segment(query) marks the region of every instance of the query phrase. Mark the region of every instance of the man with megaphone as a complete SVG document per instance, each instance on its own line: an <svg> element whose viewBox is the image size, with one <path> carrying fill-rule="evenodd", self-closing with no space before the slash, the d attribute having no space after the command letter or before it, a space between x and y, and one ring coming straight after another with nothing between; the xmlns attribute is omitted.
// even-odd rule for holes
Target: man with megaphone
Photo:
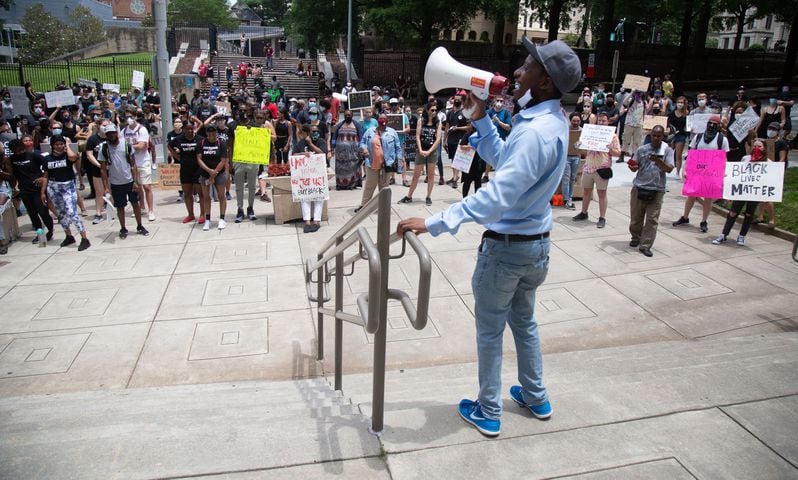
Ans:
<svg viewBox="0 0 798 480"><path fill-rule="evenodd" d="M568 124L560 110L560 97L576 87L581 75L581 64L573 50L559 40L538 47L524 37L523 42L529 54L524 64L514 72L515 86L513 98L521 108L505 141L501 139L493 122L485 114L485 95L477 88L468 95L464 110L469 113L476 131L469 139L479 154L495 171L495 178L475 194L426 219L410 218L400 221L396 232L431 233L434 237L446 231L455 235L463 222L473 221L485 226L472 282L475 302L479 380L479 394L477 400L462 399L458 408L459 415L483 434L491 437L499 435L502 410L501 386L502 338L505 325L509 324L514 336L518 360L518 385L510 387L509 396L538 419L551 417L552 409L542 375L542 360L537 323L534 314L536 288L543 283L548 270L552 216L550 201L561 179L568 148ZM441 70L428 62L425 83L428 72ZM449 62L447 68L458 68L459 62Z"/></svg>

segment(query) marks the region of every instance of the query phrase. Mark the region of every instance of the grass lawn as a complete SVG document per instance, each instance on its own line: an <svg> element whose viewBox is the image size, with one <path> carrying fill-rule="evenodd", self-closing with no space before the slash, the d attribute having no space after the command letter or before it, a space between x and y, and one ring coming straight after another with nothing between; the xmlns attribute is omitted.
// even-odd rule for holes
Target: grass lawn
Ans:
<svg viewBox="0 0 798 480"><path fill-rule="evenodd" d="M119 54L97 57L89 59L83 61L90 62L111 62L113 58L118 61L134 61L149 62L155 54L150 52L143 53L137 53Z"/></svg>
<svg viewBox="0 0 798 480"><path fill-rule="evenodd" d="M793 233L798 233L798 168L788 168L785 172L785 179L782 203L775 203L776 219L776 225L780 228L787 230Z"/></svg>

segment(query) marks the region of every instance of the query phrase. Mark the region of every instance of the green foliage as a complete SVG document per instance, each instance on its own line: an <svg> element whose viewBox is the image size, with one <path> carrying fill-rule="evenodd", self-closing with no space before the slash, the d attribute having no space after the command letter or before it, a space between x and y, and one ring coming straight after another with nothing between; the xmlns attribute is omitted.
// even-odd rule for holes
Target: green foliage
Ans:
<svg viewBox="0 0 798 480"><path fill-rule="evenodd" d="M320 2L316 0L293 0L291 7L285 18L286 33L290 36L294 42L310 51L332 47L337 35L346 34L346 20L347 2L339 1L335 6L333 2L326 1ZM358 35L355 31L352 35Z"/></svg>
<svg viewBox="0 0 798 480"><path fill-rule="evenodd" d="M374 6L368 10L365 23L371 26L379 33L396 32L397 38L399 42L426 52L431 46L434 31L464 29L475 14L479 6L479 0L460 0L455 2L451 0L382 0L375 2Z"/></svg>
<svg viewBox="0 0 798 480"><path fill-rule="evenodd" d="M69 15L70 19L73 40L72 41L72 50L77 50L84 47L96 44L102 41L105 35L102 20L92 14L88 8L83 6L73 8Z"/></svg>
<svg viewBox="0 0 798 480"><path fill-rule="evenodd" d="M281 26L284 24L285 18L288 12L288 2L285 0L246 0L246 5L253 9L262 19L265 26Z"/></svg>
<svg viewBox="0 0 798 480"><path fill-rule="evenodd" d="M564 34L563 42L564 42L570 46L574 47L578 45L577 44L579 39L579 34L569 33L565 35Z"/></svg>
<svg viewBox="0 0 798 480"><path fill-rule="evenodd" d="M213 23L226 29L235 29L238 25L238 21L233 17L225 0L170 0L167 9L167 24L187 22L200 24L205 23ZM141 21L142 27L155 27L154 20L151 14L147 14Z"/></svg>
<svg viewBox="0 0 798 480"><path fill-rule="evenodd" d="M706 48L716 49L719 47L719 43L718 39L709 39L708 37L705 44Z"/></svg>
<svg viewBox="0 0 798 480"><path fill-rule="evenodd" d="M27 9L21 21L21 25L27 33L20 38L20 57L24 62L36 63L68 53L74 40L72 29L52 15L40 4L35 4Z"/></svg>
<svg viewBox="0 0 798 480"><path fill-rule="evenodd" d="M765 47L763 45L759 44L751 44L747 49L747 51L764 51L765 49Z"/></svg>
<svg viewBox="0 0 798 480"><path fill-rule="evenodd" d="M542 21L547 30L550 19L550 9L554 0L520 0L527 6L531 8L532 19L536 22ZM566 29L570 28L572 17L569 11L584 5L584 0L563 0L562 10L559 21L559 29Z"/></svg>
<svg viewBox="0 0 798 480"><path fill-rule="evenodd" d="M776 225L783 229L794 233L798 233L798 217L795 213L798 209L798 169L794 168L787 168L785 172L784 186L782 202L775 204Z"/></svg>

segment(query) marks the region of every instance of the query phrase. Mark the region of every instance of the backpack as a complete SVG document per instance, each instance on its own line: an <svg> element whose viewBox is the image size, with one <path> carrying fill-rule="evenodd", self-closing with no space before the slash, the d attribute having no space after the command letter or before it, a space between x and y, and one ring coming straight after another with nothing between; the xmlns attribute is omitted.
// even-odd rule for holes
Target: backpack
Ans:
<svg viewBox="0 0 798 480"><path fill-rule="evenodd" d="M109 153L109 147L107 141L101 144L101 152L110 166L111 161L111 157ZM133 157L133 150L130 144L125 141L126 158L129 163L134 162Z"/></svg>
<svg viewBox="0 0 798 480"><path fill-rule="evenodd" d="M717 147L718 151L723 149L723 138L724 138L719 131L716 135L716 139ZM701 133L701 142L706 143L705 138L705 133Z"/></svg>

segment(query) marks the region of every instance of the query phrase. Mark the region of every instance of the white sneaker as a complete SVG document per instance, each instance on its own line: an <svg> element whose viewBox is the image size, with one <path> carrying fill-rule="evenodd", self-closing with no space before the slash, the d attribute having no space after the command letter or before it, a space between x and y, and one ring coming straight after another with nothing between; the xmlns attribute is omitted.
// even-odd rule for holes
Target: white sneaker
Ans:
<svg viewBox="0 0 798 480"><path fill-rule="evenodd" d="M724 242L726 242L727 238L726 235L721 234L711 242L714 245L719 245Z"/></svg>
<svg viewBox="0 0 798 480"><path fill-rule="evenodd" d="M224 229L226 227L226 223L225 220L221 219L218 222L218 227L216 227L220 230Z"/></svg>
<svg viewBox="0 0 798 480"><path fill-rule="evenodd" d="M209 231L210 229L210 220L206 219L204 223L203 222L203 226L202 230L205 231Z"/></svg>
<svg viewBox="0 0 798 480"><path fill-rule="evenodd" d="M736 242L738 246L745 246L745 236L741 235L740 234L737 238Z"/></svg>
<svg viewBox="0 0 798 480"><path fill-rule="evenodd" d="M152 222L153 221L156 219L154 212L149 212L148 215L148 220Z"/></svg>

